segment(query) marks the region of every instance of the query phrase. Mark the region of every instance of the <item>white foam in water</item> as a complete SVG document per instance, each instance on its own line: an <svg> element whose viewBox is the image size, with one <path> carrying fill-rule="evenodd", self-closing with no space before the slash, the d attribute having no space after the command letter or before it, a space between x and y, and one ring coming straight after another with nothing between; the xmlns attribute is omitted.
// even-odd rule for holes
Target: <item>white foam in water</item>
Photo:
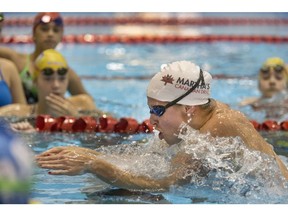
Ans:
<svg viewBox="0 0 288 216"><path fill-rule="evenodd" d="M169 168L169 162L163 153L167 147L165 144L155 137L146 143L123 144L105 147L101 147L96 150L106 153L104 157L112 163L127 171L135 173L135 174L144 175L154 178L161 178L167 175ZM133 164L133 166L130 165Z"/></svg>
<svg viewBox="0 0 288 216"><path fill-rule="evenodd" d="M254 151L247 148L240 138L214 138L208 135L204 135L184 124L183 123L181 130L186 132L179 135L184 141L182 145L186 152L192 155L192 157L201 160L212 171L208 173L208 177L202 178L200 182L193 182L193 177L191 183L196 185L191 185L194 187L200 186L206 189L210 187L215 191L226 194L226 199L222 202L237 203L287 203L288 192L287 187L287 182L282 175L274 159L271 157L258 151ZM192 192L191 195L195 195L195 190L191 191L192 190L186 192ZM221 200L216 201L221 203Z"/></svg>

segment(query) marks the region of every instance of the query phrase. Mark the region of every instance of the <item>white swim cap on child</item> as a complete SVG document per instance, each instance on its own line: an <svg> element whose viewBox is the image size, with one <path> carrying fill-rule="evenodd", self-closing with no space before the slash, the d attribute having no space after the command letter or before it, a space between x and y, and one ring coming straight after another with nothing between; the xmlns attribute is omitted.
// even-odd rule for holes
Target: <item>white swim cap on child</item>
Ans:
<svg viewBox="0 0 288 216"><path fill-rule="evenodd" d="M178 61L165 65L151 80L148 86L147 91L147 96L154 99L165 102L170 102L174 100L187 92L191 87L195 85L200 76L200 67L189 61ZM198 87L185 97L176 104L189 105L201 105L207 103L210 96L210 84L212 80L212 77L209 72L203 71L203 78L200 82Z"/></svg>

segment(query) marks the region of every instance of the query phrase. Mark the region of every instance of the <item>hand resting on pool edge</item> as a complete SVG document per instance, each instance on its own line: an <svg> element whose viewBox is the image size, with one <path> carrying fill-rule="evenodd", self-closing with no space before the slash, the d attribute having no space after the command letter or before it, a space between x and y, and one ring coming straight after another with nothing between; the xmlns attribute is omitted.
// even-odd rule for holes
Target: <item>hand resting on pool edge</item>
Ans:
<svg viewBox="0 0 288 216"><path fill-rule="evenodd" d="M180 146L183 140L179 129L183 122L200 134L193 134L188 130L192 136L207 135L211 141L219 143L213 151L217 151L218 146L223 144L222 140L216 138L226 138L229 142L229 138L240 138L239 146L252 153L256 152L263 155L269 156L271 163L275 164L276 169L271 171L281 178L288 179L288 172L285 165L274 151L272 146L264 140L251 123L241 112L232 109L228 106L220 102L210 98L210 86L212 78L208 72L200 70L199 66L187 61L181 61L165 65L160 72L155 75L151 80L147 89L147 99L150 110L150 122L159 132L159 139L164 142L170 147L175 146ZM169 173L161 178L153 178L148 175L135 174L119 167L117 163L111 163L104 154L98 152L93 150L87 150L77 147L55 147L37 156L36 160L39 166L43 168L50 169L50 174L55 175L74 175L82 173L90 172L94 174L99 178L107 183L127 189L156 190L166 189L175 184L180 185L187 183L194 175L205 176L213 162L208 165L204 163L205 157L201 161L196 157L192 157L186 151L181 151L171 157ZM232 148L228 154L223 153L223 160L226 160L225 155L237 155L237 149ZM260 169L264 165L257 163L258 156L255 156L255 167ZM224 144L228 150L235 140L231 139L232 143L226 142ZM205 155L206 148L200 148L200 155ZM131 161L126 162L128 167L136 165ZM188 140L187 144L192 147L196 145ZM247 163L246 166L250 166L254 164ZM262 175L267 175L264 169ZM209 147L209 139L206 147ZM187 176L187 172L192 174ZM222 147L221 151L226 149Z"/></svg>

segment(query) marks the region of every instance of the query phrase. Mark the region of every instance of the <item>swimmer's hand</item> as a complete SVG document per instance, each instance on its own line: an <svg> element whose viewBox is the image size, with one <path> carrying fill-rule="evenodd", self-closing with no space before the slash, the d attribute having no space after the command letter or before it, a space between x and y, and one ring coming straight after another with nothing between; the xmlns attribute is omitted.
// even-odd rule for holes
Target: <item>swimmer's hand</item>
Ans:
<svg viewBox="0 0 288 216"><path fill-rule="evenodd" d="M73 146L67 146L63 147L56 147L42 153L36 156L36 162L39 167L43 168L50 169L49 174L54 175L77 175L86 173L89 165L100 153L90 149Z"/></svg>
<svg viewBox="0 0 288 216"><path fill-rule="evenodd" d="M11 123L10 122L10 126L13 131L19 132L23 132L28 133L35 132L36 130L30 123L26 121L21 121L23 122Z"/></svg>
<svg viewBox="0 0 288 216"><path fill-rule="evenodd" d="M73 116L77 117L78 115L78 111L76 107L67 99L55 94L50 94L50 95L46 97L47 105L49 109L49 114L53 115L54 116L63 116L67 115L69 116Z"/></svg>

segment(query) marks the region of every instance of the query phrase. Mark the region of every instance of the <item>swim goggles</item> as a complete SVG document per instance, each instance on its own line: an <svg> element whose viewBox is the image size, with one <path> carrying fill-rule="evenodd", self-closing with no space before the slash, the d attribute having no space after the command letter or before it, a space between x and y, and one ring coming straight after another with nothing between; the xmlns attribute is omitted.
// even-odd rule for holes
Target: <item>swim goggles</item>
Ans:
<svg viewBox="0 0 288 216"><path fill-rule="evenodd" d="M42 19L39 19L38 23L34 25L36 26L38 24L46 24L52 22L53 22L58 26L63 26L63 20L60 16L56 17L53 17L49 15L45 15L40 18Z"/></svg>
<svg viewBox="0 0 288 216"><path fill-rule="evenodd" d="M174 105L185 97L189 94L199 86L201 80L204 80L203 73L202 69L200 69L200 74L198 79L196 83L185 93L179 97L172 101L166 104L165 106L161 105L152 106L150 109L150 114L153 114L159 117L163 115L165 112L167 108Z"/></svg>
<svg viewBox="0 0 288 216"><path fill-rule="evenodd" d="M45 68L42 70L41 70L43 75L48 76L49 76L53 75L55 71L51 68L47 68L49 67ZM61 68L57 69L57 72L59 76L63 76L67 74L68 70L67 68Z"/></svg>
<svg viewBox="0 0 288 216"><path fill-rule="evenodd" d="M265 80L266 80L270 79L271 75L270 70L270 68L273 68L274 72L275 72L274 75L277 80L282 80L284 76L283 77L284 73L283 75L284 66L280 65L276 65L274 66L264 66L260 69L261 75L261 77Z"/></svg>

